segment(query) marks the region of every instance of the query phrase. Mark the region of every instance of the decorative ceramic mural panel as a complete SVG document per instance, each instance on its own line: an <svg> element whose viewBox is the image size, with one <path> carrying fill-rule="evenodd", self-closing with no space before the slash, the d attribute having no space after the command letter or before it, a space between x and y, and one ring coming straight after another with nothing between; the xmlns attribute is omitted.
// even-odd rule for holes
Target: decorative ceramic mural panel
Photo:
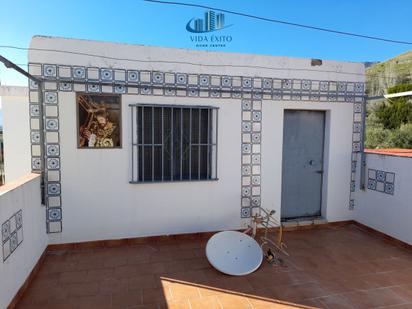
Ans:
<svg viewBox="0 0 412 309"><path fill-rule="evenodd" d="M13 253L22 242L23 240L23 215L22 210L20 210L17 212L2 224L2 244L3 262L5 262Z"/></svg>
<svg viewBox="0 0 412 309"><path fill-rule="evenodd" d="M395 189L395 173L372 169L368 169L368 182L367 186L369 190L372 190L392 195L394 195Z"/></svg>

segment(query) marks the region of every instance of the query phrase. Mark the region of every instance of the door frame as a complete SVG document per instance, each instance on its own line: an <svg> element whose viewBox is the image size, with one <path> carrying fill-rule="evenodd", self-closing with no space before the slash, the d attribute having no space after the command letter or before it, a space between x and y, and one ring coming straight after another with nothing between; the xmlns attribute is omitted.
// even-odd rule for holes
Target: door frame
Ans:
<svg viewBox="0 0 412 309"><path fill-rule="evenodd" d="M329 175L328 171L329 161L330 135L331 111L327 109L322 108L316 109L293 107L288 107L286 108L282 108L282 139L281 146L282 144L281 176L282 179L283 175L283 144L284 128L285 111L289 110L296 111L316 111L324 113L324 120L323 153L323 159L322 170L323 170L321 182L320 207L320 219L327 219L327 188ZM299 221L301 218L285 219L287 220L282 219L282 205L280 205L280 219L282 222L293 221ZM283 182L281 181L280 195L282 195L283 188ZM279 201L282 201L282 196L281 196Z"/></svg>

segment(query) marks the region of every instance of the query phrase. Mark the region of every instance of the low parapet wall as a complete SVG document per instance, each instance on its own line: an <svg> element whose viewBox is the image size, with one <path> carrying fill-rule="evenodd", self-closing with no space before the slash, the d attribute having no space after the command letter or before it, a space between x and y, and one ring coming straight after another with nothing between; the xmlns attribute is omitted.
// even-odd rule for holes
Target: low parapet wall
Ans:
<svg viewBox="0 0 412 309"><path fill-rule="evenodd" d="M30 174L0 187L0 223L2 227L2 236L0 260L0 308L7 308L12 301L19 292L35 267L47 246L48 240L45 228L45 208L41 206L40 185L40 176L36 174Z"/></svg>
<svg viewBox="0 0 412 309"><path fill-rule="evenodd" d="M357 206L355 212L355 220L374 229L412 245L412 226L411 222L412 214L412 158L408 157L392 155L368 153L366 156L365 191L361 190L357 193Z"/></svg>

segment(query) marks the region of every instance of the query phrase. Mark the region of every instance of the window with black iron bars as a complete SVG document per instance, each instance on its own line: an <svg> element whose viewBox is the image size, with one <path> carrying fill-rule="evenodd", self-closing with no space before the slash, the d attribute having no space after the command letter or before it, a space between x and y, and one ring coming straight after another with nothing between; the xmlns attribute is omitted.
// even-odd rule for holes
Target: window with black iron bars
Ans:
<svg viewBox="0 0 412 309"><path fill-rule="evenodd" d="M136 104L131 106L132 136L132 168L131 183L213 180L217 179L217 126L218 108L209 106L159 105Z"/></svg>

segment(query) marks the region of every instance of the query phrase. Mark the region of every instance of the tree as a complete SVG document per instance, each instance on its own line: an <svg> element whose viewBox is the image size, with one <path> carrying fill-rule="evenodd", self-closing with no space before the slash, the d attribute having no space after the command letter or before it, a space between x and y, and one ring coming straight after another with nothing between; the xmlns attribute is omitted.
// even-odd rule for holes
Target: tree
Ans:
<svg viewBox="0 0 412 309"><path fill-rule="evenodd" d="M388 141L390 133L390 130L384 128L384 127L379 121L374 112L372 111L366 119L366 131L365 148L388 148Z"/></svg>
<svg viewBox="0 0 412 309"><path fill-rule="evenodd" d="M379 122L383 125L385 129L398 129L403 124L412 123L412 104L409 102L407 97L391 98L386 102L381 103L377 108L375 112ZM394 93L408 91L412 90L412 84L401 84L388 88L388 93Z"/></svg>
<svg viewBox="0 0 412 309"><path fill-rule="evenodd" d="M392 98L386 102L377 103L376 105L369 106L366 121L366 131L365 148L412 148L412 105L407 97ZM397 93L412 90L412 84L401 84L387 89L387 93Z"/></svg>

